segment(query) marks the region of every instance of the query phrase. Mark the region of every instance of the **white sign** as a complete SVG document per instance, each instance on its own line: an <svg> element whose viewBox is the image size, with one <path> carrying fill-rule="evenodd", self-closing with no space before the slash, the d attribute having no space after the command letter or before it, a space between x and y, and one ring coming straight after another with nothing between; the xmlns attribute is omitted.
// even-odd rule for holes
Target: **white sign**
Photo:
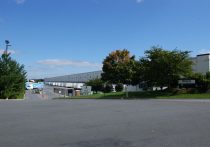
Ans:
<svg viewBox="0 0 210 147"><path fill-rule="evenodd" d="M195 80L179 80L178 83L181 84L195 84Z"/></svg>

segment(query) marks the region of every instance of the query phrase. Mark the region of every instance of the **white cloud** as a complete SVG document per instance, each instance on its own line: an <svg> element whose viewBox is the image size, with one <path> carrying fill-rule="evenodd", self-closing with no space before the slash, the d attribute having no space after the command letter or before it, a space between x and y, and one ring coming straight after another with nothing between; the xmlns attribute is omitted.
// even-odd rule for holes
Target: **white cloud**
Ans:
<svg viewBox="0 0 210 147"><path fill-rule="evenodd" d="M68 60L52 59L48 59L44 60L38 61L39 64L53 66L66 66L81 67L100 67L102 66L101 64L86 62L88 61L76 61Z"/></svg>
<svg viewBox="0 0 210 147"><path fill-rule="evenodd" d="M26 0L15 0L17 4L22 4L26 2Z"/></svg>
<svg viewBox="0 0 210 147"><path fill-rule="evenodd" d="M13 50L8 50L8 53L13 54L17 53ZM5 50L4 49L0 49L0 54L3 54Z"/></svg>
<svg viewBox="0 0 210 147"><path fill-rule="evenodd" d="M210 49L201 49L200 51L199 49L197 53L200 54L205 54L210 53Z"/></svg>
<svg viewBox="0 0 210 147"><path fill-rule="evenodd" d="M67 75L71 74L87 72L92 71L97 71L102 69L102 64L88 62L86 61L76 61L60 59L47 59L38 61L37 62L30 65L27 65L27 62L25 67L27 72L27 77L30 78L42 78L58 76Z"/></svg>
<svg viewBox="0 0 210 147"><path fill-rule="evenodd" d="M25 68L27 72L27 77L30 78L42 78L47 77L58 76L60 71L60 69L59 68L55 68L48 66L39 65L33 64L35 65L27 66Z"/></svg>
<svg viewBox="0 0 210 147"><path fill-rule="evenodd" d="M50 59L46 59L48 60L44 60L38 61L38 65L37 63L34 63L30 65L26 65L27 77L30 78L42 78L58 76L67 75L78 73L82 73L86 72L95 71L101 70L102 66L102 65L96 63L92 63L84 61L74 61L68 60Z"/></svg>
<svg viewBox="0 0 210 147"><path fill-rule="evenodd" d="M137 3L141 3L145 1L143 0L136 0Z"/></svg>

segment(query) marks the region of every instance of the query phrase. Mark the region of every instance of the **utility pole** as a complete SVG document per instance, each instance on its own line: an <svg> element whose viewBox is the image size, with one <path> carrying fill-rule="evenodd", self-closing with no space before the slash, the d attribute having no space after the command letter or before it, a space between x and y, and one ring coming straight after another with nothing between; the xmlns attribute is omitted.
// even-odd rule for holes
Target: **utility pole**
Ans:
<svg viewBox="0 0 210 147"><path fill-rule="evenodd" d="M7 56L8 52L8 47L12 45L8 44L10 43L9 40L5 40L6 48L5 53Z"/></svg>

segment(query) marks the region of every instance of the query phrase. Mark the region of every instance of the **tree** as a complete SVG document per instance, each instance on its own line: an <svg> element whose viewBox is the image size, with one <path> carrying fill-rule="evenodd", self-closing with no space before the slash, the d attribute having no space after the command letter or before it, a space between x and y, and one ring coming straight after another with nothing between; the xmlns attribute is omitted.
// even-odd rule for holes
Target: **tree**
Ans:
<svg viewBox="0 0 210 147"><path fill-rule="evenodd" d="M106 84L104 88L104 93L109 93L113 91L113 87L112 84Z"/></svg>
<svg viewBox="0 0 210 147"><path fill-rule="evenodd" d="M128 50L124 49L125 50L117 50L112 52L104 59L103 63L103 67L102 80L114 84L121 83L126 84L130 84L131 82L135 64L134 56L131 56Z"/></svg>
<svg viewBox="0 0 210 147"><path fill-rule="evenodd" d="M210 72L208 72L210 71L206 72L206 79L210 80Z"/></svg>
<svg viewBox="0 0 210 147"><path fill-rule="evenodd" d="M144 75L145 71L144 67L145 68L141 62L139 61L135 61L133 62L134 64L133 69L133 73L131 83L133 85L137 85L143 82L145 82Z"/></svg>
<svg viewBox="0 0 210 147"><path fill-rule="evenodd" d="M161 88L164 86L168 86L169 88L172 86L176 85L175 82L177 82L181 75L182 76L186 76L192 73L192 62L189 57L189 51L177 51L179 50L168 51L158 47L154 46L149 50L145 51L145 53L146 57L140 59L140 65L143 67L144 71L144 79L149 82L153 86L160 86Z"/></svg>
<svg viewBox="0 0 210 147"><path fill-rule="evenodd" d="M116 92L120 92L123 91L123 84L120 83L116 85L115 88Z"/></svg>
<svg viewBox="0 0 210 147"><path fill-rule="evenodd" d="M0 59L0 98L4 99L9 98L23 98L25 91L26 73L24 69L24 66L19 64L15 60L11 59L10 54L2 54L1 58Z"/></svg>
<svg viewBox="0 0 210 147"><path fill-rule="evenodd" d="M98 91L103 91L103 87L104 83L102 80L97 78L98 79L91 80L86 83L87 86L91 86L93 91L94 92L98 93Z"/></svg>

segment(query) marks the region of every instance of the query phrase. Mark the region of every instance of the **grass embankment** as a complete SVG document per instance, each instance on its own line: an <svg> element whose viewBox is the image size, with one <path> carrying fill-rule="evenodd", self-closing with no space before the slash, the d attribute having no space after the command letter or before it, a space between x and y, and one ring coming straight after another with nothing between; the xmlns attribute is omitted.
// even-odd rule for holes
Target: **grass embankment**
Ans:
<svg viewBox="0 0 210 147"><path fill-rule="evenodd" d="M157 91L159 92L154 91L152 92L129 92L128 94L128 98L126 98L126 93L124 92L117 92L101 94L95 94L87 96L80 96L72 97L68 97L66 98L75 99L210 99L210 94L208 93L190 94L175 94L168 92L163 92Z"/></svg>

